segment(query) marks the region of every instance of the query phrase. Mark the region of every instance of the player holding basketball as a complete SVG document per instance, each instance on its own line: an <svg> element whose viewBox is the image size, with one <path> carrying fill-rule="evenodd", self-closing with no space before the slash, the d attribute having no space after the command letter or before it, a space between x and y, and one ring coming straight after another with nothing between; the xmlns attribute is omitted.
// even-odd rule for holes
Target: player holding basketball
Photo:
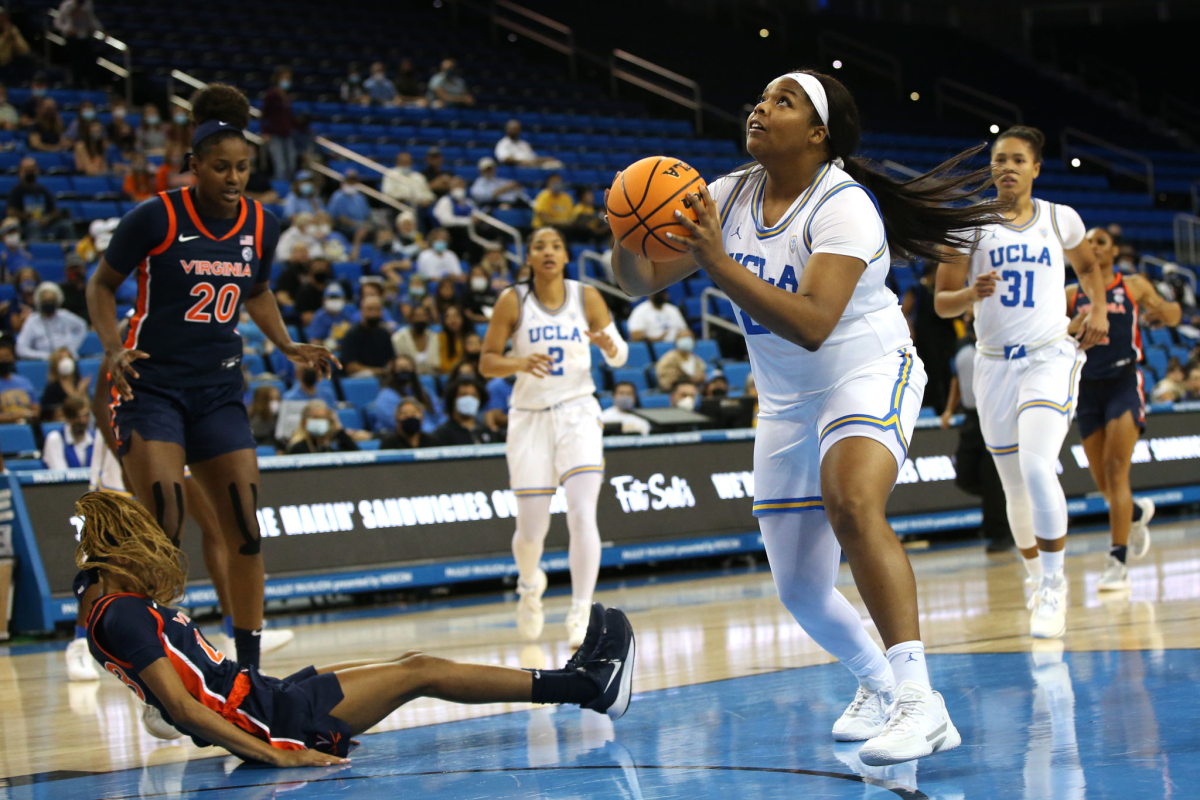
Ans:
<svg viewBox="0 0 1200 800"><path fill-rule="evenodd" d="M1134 448L1145 423L1145 405L1141 375L1135 367L1142 355L1138 322L1143 308L1147 318L1157 324L1178 325L1182 317L1181 304L1164 300L1149 281L1139 275L1121 275L1113 270L1119 247L1105 228L1095 228L1086 233L1106 289L1106 301L1111 322L1106 340L1088 349L1080 381L1078 419L1082 441L1092 476L1109 505L1111 550L1097 588L1103 592L1130 588L1126 557L1142 558L1151 546L1148 525L1156 510L1152 499L1132 497L1129 478ZM1075 315L1068 332L1075 333L1090 312L1091 300L1074 283L1066 288L1067 313Z"/></svg>
<svg viewBox="0 0 1200 800"><path fill-rule="evenodd" d="M572 603L566 622L568 641L573 648L583 641L600 564L601 546L596 516L604 467L600 411L591 374L591 344L597 344L611 368L625 365L628 349L598 291L563 276L570 255L562 234L550 227L533 232L527 243L526 261L531 279L505 291L498 300L483 343L479 372L487 379L517 375L510 405L506 452L511 486L518 500L517 525L512 547L519 574L517 624L522 639L537 640L545 624L541 600L548 580L539 565L549 528L551 500L560 483L566 492ZM511 339L511 353L504 354Z"/></svg>
<svg viewBox="0 0 1200 800"><path fill-rule="evenodd" d="M168 606L183 593L187 576L178 551L143 505L114 493L86 493L76 505L84 522L75 562L104 589L88 619L88 645L94 659L200 746L219 744L242 758L280 766L326 766L343 762L354 736L368 730L405 702L425 695L462 703L517 702L576 704L618 719L629 707L636 645L631 627L622 611L596 606L590 610L586 641L563 670L526 671L501 667L462 664L413 652L391 661L346 663L320 668L309 667L285 679L273 678L231 660L210 645L188 616Z"/></svg>
<svg viewBox="0 0 1200 800"><path fill-rule="evenodd" d="M858 694L832 729L835 740L866 740L859 757L870 765L898 763L957 747L961 741L940 695L931 689L920 635L915 581L907 556L885 516L885 504L902 465L921 402L925 377L896 296L884 286L892 252L928 257L963 240L958 234L996 218L991 207L955 208L943 206L960 187L988 179L987 171L953 177L949 172L973 152L965 153L917 180L898 185L852 157L861 136L857 107L847 89L831 76L795 71L772 81L748 117L746 143L756 163L714 182L710 190L688 196L698 221L676 215L691 237L672 235L670 242L687 247L688 256L669 262L646 262L623 248L614 249L614 271L624 290L637 296L657 291L703 268L734 303L736 319L745 334L760 404L754 457L755 509L780 598L809 635L850 669L859 680ZM865 631L858 613L834 586L843 548L862 597L887 649L886 656Z"/></svg>
<svg viewBox="0 0 1200 800"><path fill-rule="evenodd" d="M938 268L934 306L941 317L956 317L973 307L977 347L974 387L982 433L1004 487L1010 527L1025 564L1032 593L1030 632L1034 638L1062 637L1066 626L1067 584L1063 571L1067 515L1065 497L1057 475L1057 460L1076 405L1080 373L1086 358L1082 350L1099 343L1108 333L1105 285L1078 213L1071 208L1032 198L1032 186L1041 169L1043 135L1034 128L1013 127L1001 134L992 146L992 164L1000 199L1012 206L1001 222L981 227L970 246L961 249ZM1078 342L1069 337L1063 288L1067 260L1074 267L1084 291L1094 303L1077 334Z"/></svg>
<svg viewBox="0 0 1200 800"><path fill-rule="evenodd" d="M163 193L139 206L122 220L87 289L89 311L105 351L105 368L112 382L112 426L134 495L149 508L167 536L177 543L185 517L184 469L187 464L211 503L224 538L235 643L240 663L257 667L260 657L264 578L256 511L259 477L255 447L242 397L241 357L243 344L235 326L243 306L264 334L292 361L323 373L336 361L326 348L291 342L269 284L271 259L279 233L278 221L257 202L243 197L250 167L248 144L242 132L249 121L249 101L233 87L216 84L197 92L191 103L195 130L188 166L196 176L196 186ZM135 270L138 283L136 313L124 342L118 334L114 291Z"/></svg>

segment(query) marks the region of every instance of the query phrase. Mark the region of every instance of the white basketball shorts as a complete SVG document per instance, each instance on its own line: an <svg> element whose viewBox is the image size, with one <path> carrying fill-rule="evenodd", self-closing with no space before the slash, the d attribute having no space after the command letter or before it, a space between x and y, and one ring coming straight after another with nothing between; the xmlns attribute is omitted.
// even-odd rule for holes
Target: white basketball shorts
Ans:
<svg viewBox="0 0 1200 800"><path fill-rule="evenodd" d="M1047 408L1066 416L1069 423L1074 414L1077 403L1080 374L1086 357L1072 338L1067 338L1018 358L1005 358L975 353L974 388L981 429L987 449L996 457L1018 453L1018 417L1024 411L1031 408Z"/></svg>
<svg viewBox="0 0 1200 800"><path fill-rule="evenodd" d="M604 472L602 439L603 429L599 404L593 396L585 396L545 410L533 411L510 409L506 453L511 487L517 496L552 495L560 484L575 475L585 472Z"/></svg>
<svg viewBox="0 0 1200 800"><path fill-rule="evenodd" d="M755 494L753 512L756 517L773 514L823 510L820 485L820 464L829 449L839 441L852 437L866 437L882 443L895 456L898 471L903 466L920 408L927 379L923 365L912 347L904 347L848 374L826 390L818 392L782 414L758 418L754 455Z"/></svg>

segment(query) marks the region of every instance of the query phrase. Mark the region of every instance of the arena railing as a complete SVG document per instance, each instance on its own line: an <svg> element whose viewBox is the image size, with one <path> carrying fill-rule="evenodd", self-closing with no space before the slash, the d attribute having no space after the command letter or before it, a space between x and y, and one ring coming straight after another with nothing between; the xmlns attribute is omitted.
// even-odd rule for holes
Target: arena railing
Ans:
<svg viewBox="0 0 1200 800"><path fill-rule="evenodd" d="M1197 277L1191 269L1181 267L1177 264L1168 260L1150 255L1140 255L1138 265L1139 274L1146 274L1148 265L1157 267L1164 278L1169 275L1179 275L1189 286L1195 297L1197 290ZM1177 300L1180 298L1171 298Z"/></svg>
<svg viewBox="0 0 1200 800"><path fill-rule="evenodd" d="M577 75L577 51L573 28L507 0L495 0L491 4L489 14L494 42L501 28L531 40L567 56L569 75L573 81Z"/></svg>
<svg viewBox="0 0 1200 800"><path fill-rule="evenodd" d="M989 123L1009 126L1022 124L1024 116L1022 109L1012 102L943 76L938 78L935 83L935 107L939 119L944 118L946 106L957 108L978 117Z"/></svg>
<svg viewBox="0 0 1200 800"><path fill-rule="evenodd" d="M902 65L899 59L884 51L833 31L826 29L819 34L817 43L819 61L823 67L830 64L836 58L844 59L845 65L852 64L856 67L873 73L884 80L894 84L897 99L901 99L903 95Z"/></svg>
<svg viewBox="0 0 1200 800"><path fill-rule="evenodd" d="M1174 227L1175 253L1177 261L1192 266L1200 266L1200 216L1179 213L1174 217Z"/></svg>
<svg viewBox="0 0 1200 800"><path fill-rule="evenodd" d="M583 250L576 261L578 278L582 283L593 287L602 293L609 295L626 302L630 302L634 298L627 294L618 287L605 281L593 277L587 274L586 262L593 261L603 268L607 265L602 254L592 250Z"/></svg>
<svg viewBox="0 0 1200 800"><path fill-rule="evenodd" d="M525 264L524 253L524 244L519 230L478 209L473 209L468 225L468 235L471 240L485 249L495 248L495 241L482 236L476 227L479 222L485 223L489 226L500 231L513 239L513 250L504 249L503 251L507 259L512 262L518 268Z"/></svg>
<svg viewBox="0 0 1200 800"><path fill-rule="evenodd" d="M703 133L703 105L701 88L698 82L620 49L614 49L611 54L609 64L611 91L615 97L618 92L618 81L623 81L639 87L693 110L697 133ZM668 85L632 71L636 68L666 81ZM690 92L690 97L668 86L672 84L683 87L685 91Z"/></svg>
<svg viewBox="0 0 1200 800"><path fill-rule="evenodd" d="M890 159L885 159L880 164L887 169L909 178L916 178L921 177L922 173L918 170ZM960 196L965 200L973 202L981 202L985 199L980 193L971 193L961 189L954 191L956 195Z"/></svg>
<svg viewBox="0 0 1200 800"><path fill-rule="evenodd" d="M1145 156L1078 129L1067 126L1061 133L1061 150L1064 167L1071 162L1072 157L1090 161L1112 172L1143 182L1153 202L1155 195L1155 183L1153 162ZM1102 153L1072 143L1072 139L1100 149ZM1141 165L1141 169L1136 169L1127 165L1128 161Z"/></svg>
<svg viewBox="0 0 1200 800"><path fill-rule="evenodd" d="M131 51L127 43L108 35L102 31L95 31L94 38L117 51L121 56L113 56L123 61L123 66L103 56L97 56L95 64L115 74L124 80L125 94L125 103L132 109L133 98L132 61ZM50 8L47 12L43 25L43 57L48 63L50 43L65 47L67 43L63 37L52 30L52 25L59 15L57 8Z"/></svg>
<svg viewBox="0 0 1200 800"><path fill-rule="evenodd" d="M711 327L715 326L741 335L742 331L736 324L710 311L710 299L716 299L731 302L727 294L716 288L708 287L701 292L701 310L702 338L707 339L711 338Z"/></svg>

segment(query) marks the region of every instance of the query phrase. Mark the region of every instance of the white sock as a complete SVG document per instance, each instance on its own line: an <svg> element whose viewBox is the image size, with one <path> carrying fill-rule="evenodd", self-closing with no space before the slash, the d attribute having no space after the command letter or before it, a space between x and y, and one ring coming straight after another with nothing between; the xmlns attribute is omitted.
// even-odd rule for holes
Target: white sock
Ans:
<svg viewBox="0 0 1200 800"><path fill-rule="evenodd" d="M887 659L891 666L897 685L906 681L911 681L925 688L931 688L927 668L923 643L919 639L896 644L887 650Z"/></svg>
<svg viewBox="0 0 1200 800"><path fill-rule="evenodd" d="M1039 553L1030 558L1021 557L1029 576L1035 579L1035 581L1040 582L1043 576L1043 572L1044 566Z"/></svg>
<svg viewBox="0 0 1200 800"><path fill-rule="evenodd" d="M1040 555L1044 563L1044 574L1043 579L1052 579L1057 576L1062 575L1064 568L1065 549L1053 552L1042 551Z"/></svg>

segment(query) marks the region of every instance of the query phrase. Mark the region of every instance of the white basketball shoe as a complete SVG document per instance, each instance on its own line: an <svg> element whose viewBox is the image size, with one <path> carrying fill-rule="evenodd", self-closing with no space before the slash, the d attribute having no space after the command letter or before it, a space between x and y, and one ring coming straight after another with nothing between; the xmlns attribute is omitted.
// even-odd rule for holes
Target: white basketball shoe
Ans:
<svg viewBox="0 0 1200 800"><path fill-rule="evenodd" d="M865 741L879 735L887 723L888 711L893 699L892 691L868 689L860 684L853 700L833 726L832 733L834 741L844 742Z"/></svg>
<svg viewBox="0 0 1200 800"><path fill-rule="evenodd" d="M904 681L897 687L895 698L891 706L888 721L879 735L866 741L859 752L860 759L869 766L881 766L913 760L958 747L961 743L961 736L951 721L941 695L929 688L910 681Z"/></svg>

